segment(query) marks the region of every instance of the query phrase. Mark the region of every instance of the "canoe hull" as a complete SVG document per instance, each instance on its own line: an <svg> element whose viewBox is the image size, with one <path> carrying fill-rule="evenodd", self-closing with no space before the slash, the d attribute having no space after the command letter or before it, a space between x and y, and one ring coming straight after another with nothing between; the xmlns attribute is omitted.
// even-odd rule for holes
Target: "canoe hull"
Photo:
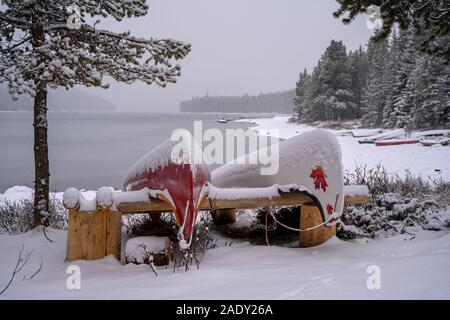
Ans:
<svg viewBox="0 0 450 320"><path fill-rule="evenodd" d="M196 221L199 203L201 202L204 188L210 179L209 167L202 163L198 163L190 158L181 160L173 158L173 150L178 144L170 140L168 140L163 143L148 153L133 166L125 179L124 186L125 190L132 191L140 190L146 188L159 191L158 196L169 205L176 217L177 224L180 228L180 234L186 241L190 238ZM184 153L192 155L189 143L180 150Z"/></svg>
<svg viewBox="0 0 450 320"><path fill-rule="evenodd" d="M397 140L387 140L375 141L375 145L378 146L391 146L398 145L411 144L415 144L419 142L419 139L399 139Z"/></svg>

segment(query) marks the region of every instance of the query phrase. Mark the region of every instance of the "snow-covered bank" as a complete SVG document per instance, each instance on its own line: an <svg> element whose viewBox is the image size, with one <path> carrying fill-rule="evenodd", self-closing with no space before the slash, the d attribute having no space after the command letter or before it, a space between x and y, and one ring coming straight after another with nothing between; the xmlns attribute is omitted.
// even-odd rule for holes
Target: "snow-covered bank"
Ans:
<svg viewBox="0 0 450 320"><path fill-rule="evenodd" d="M450 234L443 232L420 232L413 241L410 236L398 236L393 238L376 240L361 240L345 242L334 238L319 247L308 249L256 246L243 242L225 246L221 240L218 248L209 250L198 270L174 273L170 269L159 269L157 278L147 265L122 265L111 256L98 261L78 261L65 264L66 232L50 230L49 235L55 242L50 244L40 232L31 232L15 236L0 235L0 251L2 255L0 266L0 288L8 281L21 246L34 251L28 264L17 277L8 291L1 295L0 299L56 298L61 299L295 299L334 298L379 299L394 298L417 299L449 299L450 291L448 271L450 267ZM81 269L81 290L68 290L65 284L69 274L65 274L69 265L78 265ZM367 267L375 264L381 269L381 290L368 290L366 283L368 278ZM23 276L29 277L37 270L41 255L44 263L42 270L34 279L22 281Z"/></svg>
<svg viewBox="0 0 450 320"><path fill-rule="evenodd" d="M352 171L358 166L362 166L367 165L368 168L373 168L380 164L384 166L389 172L404 176L407 170L416 175L420 175L424 178L430 177L435 178L441 177L446 181L450 181L450 147L437 146L433 147L425 147L419 144L402 145L383 147L378 147L372 144L359 144L357 139L350 136L339 136L337 137L342 149L344 170ZM287 139L299 134L316 129L316 128L303 124L287 123L289 117L278 116L273 118L253 119L236 120L243 122L252 122L256 125L251 128L261 135L267 135L271 129L279 129L280 138ZM329 131L336 132L334 129Z"/></svg>
<svg viewBox="0 0 450 320"><path fill-rule="evenodd" d="M449 299L450 235L448 228L450 209L437 208L439 215L437 231L427 231L418 224L408 224L408 229L400 230L410 216L408 210L418 204L412 200L398 203L399 208L408 214L395 233L377 233L378 238L344 241L334 238L322 245L307 249L296 248L297 241L289 247L271 246L257 246L233 238L233 244L221 234L212 234L218 240L217 247L208 251L198 270L173 273L171 267L157 269L158 277L154 274L148 265L123 264L114 258L109 257L96 261L83 261L65 262L67 232L58 230L48 229L48 237L56 242L48 242L40 231L29 232L18 235L0 235L0 291L9 280L20 249L33 250L31 259L0 299L36 298L81 299L309 299L319 298L394 299ZM359 145L354 138L338 137L344 153L344 163L354 159L355 154L360 154L360 159L371 166L379 163L370 162L377 152L381 153L381 164L392 170L392 163L402 167L396 173L401 174L411 161L417 161L411 171L426 177L422 156L427 157L428 167L434 167L439 159L435 153L432 158L426 154L435 150L448 151L445 147L433 148L417 147L421 154L409 162L410 154L402 154L397 147L378 148L374 146ZM284 123L286 118L266 119L266 128L280 128L281 137L288 137L314 128ZM0 203L5 200L32 199L32 190L25 187L12 187L4 194L0 194ZM65 284L70 275L66 273L68 267L75 265L81 268L81 290L69 290ZM370 270L379 270L381 288L370 290L367 284L371 277ZM358 215L368 221L371 217L367 209L361 209L362 213ZM367 189L353 188L350 193L356 194L367 193ZM42 256L43 268L36 276L30 279L39 267ZM380 213L384 219L389 210L386 205ZM238 216L238 224L252 221ZM426 212L427 208L418 206L414 211ZM264 135L264 128L260 124L255 128ZM63 194L55 193L54 197L60 202ZM122 236L122 248L125 248L126 235ZM91 198L93 192L85 192L84 197Z"/></svg>

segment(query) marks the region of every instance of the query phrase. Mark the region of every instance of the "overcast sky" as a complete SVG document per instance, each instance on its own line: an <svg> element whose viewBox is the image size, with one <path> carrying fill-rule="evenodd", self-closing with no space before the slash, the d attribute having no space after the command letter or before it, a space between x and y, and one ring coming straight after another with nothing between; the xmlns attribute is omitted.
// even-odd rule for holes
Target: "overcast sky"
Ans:
<svg viewBox="0 0 450 320"><path fill-rule="evenodd" d="M331 15L338 6L335 0L151 0L148 16L141 18L127 19L119 23L108 20L101 23L98 27L121 31L130 30L135 36L162 38L172 38L192 43L192 51L185 59L181 60L182 74L177 83L164 88L136 83L132 85L112 83L109 90L89 89L112 102L122 111L177 112L180 101L207 94L214 95L241 95L245 93L254 94L290 89L294 88L299 72L305 68L310 71L316 64L321 55L332 39L343 40L348 49L355 49L366 44L371 34L366 25L366 18L362 16L350 25L345 25Z"/></svg>

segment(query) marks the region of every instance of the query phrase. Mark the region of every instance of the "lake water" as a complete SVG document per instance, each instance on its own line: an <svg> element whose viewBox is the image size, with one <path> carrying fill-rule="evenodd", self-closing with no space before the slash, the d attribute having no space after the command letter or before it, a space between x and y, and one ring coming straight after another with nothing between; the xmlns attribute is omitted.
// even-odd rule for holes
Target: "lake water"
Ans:
<svg viewBox="0 0 450 320"><path fill-rule="evenodd" d="M203 120L203 129L214 128L224 130L228 128L247 128L249 124L232 122L225 124L215 122L223 115L211 114L191 114L159 113L155 114L121 113L49 113L49 150L51 191L62 191L66 188L72 186L81 189L95 189L104 185L122 188L123 179L130 167L143 155L163 141L169 138L173 130L179 128L186 128L192 132L194 120ZM33 187L34 167L32 113L20 112L0 112L0 193L4 192L7 188L16 185L21 185ZM261 117L261 115L246 115L227 114L226 117L236 118L240 116L251 117Z"/></svg>

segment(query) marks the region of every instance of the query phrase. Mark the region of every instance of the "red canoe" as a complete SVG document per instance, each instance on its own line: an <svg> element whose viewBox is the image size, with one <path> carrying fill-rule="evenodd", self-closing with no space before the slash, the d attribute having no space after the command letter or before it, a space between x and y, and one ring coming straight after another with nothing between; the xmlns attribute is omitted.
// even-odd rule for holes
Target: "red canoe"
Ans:
<svg viewBox="0 0 450 320"><path fill-rule="evenodd" d="M415 144L419 142L419 139L411 138L413 139L401 139L383 140L379 140L375 141L375 145L378 146L389 146L396 145L411 144Z"/></svg>
<svg viewBox="0 0 450 320"><path fill-rule="evenodd" d="M174 161L170 155L176 143L168 140L151 151L137 162L132 168L125 179L125 190L130 191L140 190L146 187L152 190L158 190L165 191L166 196L161 196L162 200L168 203L175 214L177 223L180 228L180 233L183 237L183 240L188 241L192 234L198 210L198 206L202 199L202 189L210 179L210 173L207 165L192 163L191 158L183 161ZM187 152L190 152L190 148L188 148Z"/></svg>

